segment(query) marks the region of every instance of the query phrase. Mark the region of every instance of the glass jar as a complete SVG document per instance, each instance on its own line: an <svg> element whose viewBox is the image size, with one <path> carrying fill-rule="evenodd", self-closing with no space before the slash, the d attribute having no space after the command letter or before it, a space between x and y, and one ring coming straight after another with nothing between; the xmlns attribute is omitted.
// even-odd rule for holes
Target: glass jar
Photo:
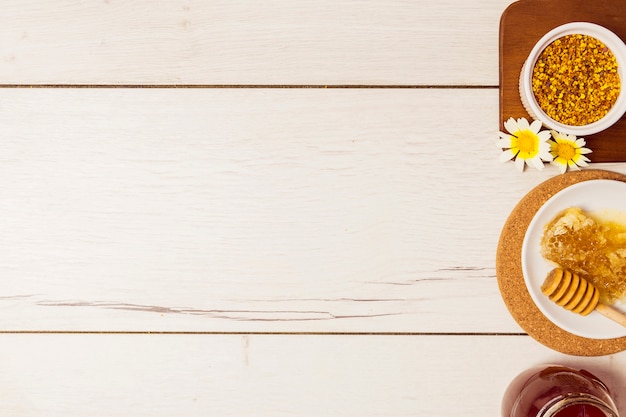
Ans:
<svg viewBox="0 0 626 417"><path fill-rule="evenodd" d="M502 404L502 417L619 417L616 405L611 397L607 386L598 378L586 370L577 370L563 366L555 365L548 365L531 369L521 374L510 384L505 393Z"/></svg>

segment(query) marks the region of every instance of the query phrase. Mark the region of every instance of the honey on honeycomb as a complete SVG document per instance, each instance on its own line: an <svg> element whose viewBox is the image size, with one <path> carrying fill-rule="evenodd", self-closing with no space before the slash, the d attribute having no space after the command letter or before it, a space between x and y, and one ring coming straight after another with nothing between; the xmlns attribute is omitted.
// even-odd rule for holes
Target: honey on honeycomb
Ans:
<svg viewBox="0 0 626 417"><path fill-rule="evenodd" d="M577 207L572 207L561 212L545 226L541 242L541 252L544 257L565 269L575 273L594 285L600 291L600 299L603 303L612 304L626 295L626 226L614 221L606 221L587 214Z"/></svg>

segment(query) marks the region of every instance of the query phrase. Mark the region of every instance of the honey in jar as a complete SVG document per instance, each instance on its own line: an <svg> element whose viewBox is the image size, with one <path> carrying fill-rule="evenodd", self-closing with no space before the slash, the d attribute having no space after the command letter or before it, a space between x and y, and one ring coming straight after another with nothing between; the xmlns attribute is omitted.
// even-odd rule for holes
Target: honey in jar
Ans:
<svg viewBox="0 0 626 417"><path fill-rule="evenodd" d="M502 417L619 417L617 409L606 385L598 378L586 370L580 370L558 365L550 365L533 368L521 374L510 384L505 393L502 403Z"/></svg>

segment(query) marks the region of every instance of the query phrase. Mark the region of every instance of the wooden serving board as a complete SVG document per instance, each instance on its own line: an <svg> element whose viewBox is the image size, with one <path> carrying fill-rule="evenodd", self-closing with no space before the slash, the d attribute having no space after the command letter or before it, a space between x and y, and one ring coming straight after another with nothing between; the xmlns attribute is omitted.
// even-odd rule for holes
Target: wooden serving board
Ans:
<svg viewBox="0 0 626 417"><path fill-rule="evenodd" d="M500 68L500 129L504 131L503 122L510 118L530 117L522 105L519 95L519 76L523 64L536 42L545 34L552 29L563 24L576 21L587 21L601 25L617 34L622 40L626 40L626 22L625 3L621 0L520 0L510 5L501 16L499 52ZM626 117L623 118L607 130L585 138L588 146L594 152L589 155L592 162L626 162Z"/></svg>
<svg viewBox="0 0 626 417"><path fill-rule="evenodd" d="M552 196L563 189L579 182L597 179L604 179L626 181L626 176L614 172L599 170L584 170L571 172L551 178L536 187L523 197L511 213L504 226L501 233L496 256L496 272L501 295L511 314L520 326L532 337L546 346L563 353L581 356L597 356L615 353L626 349L626 337L610 339L596 339L586 338L571 334L552 323L539 309L534 303L526 286L522 271L521 258L522 243L529 224L540 207Z"/></svg>

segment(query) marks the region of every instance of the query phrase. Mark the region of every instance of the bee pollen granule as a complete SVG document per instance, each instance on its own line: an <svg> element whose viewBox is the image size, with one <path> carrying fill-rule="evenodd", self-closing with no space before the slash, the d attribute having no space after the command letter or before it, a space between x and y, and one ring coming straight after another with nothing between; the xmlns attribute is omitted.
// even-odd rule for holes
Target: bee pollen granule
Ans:
<svg viewBox="0 0 626 417"><path fill-rule="evenodd" d="M582 126L598 121L610 111L620 93L621 85L616 58L607 46L591 35L573 34L559 38L547 46L539 56L533 69L532 89L539 106L551 118L565 125Z"/></svg>

